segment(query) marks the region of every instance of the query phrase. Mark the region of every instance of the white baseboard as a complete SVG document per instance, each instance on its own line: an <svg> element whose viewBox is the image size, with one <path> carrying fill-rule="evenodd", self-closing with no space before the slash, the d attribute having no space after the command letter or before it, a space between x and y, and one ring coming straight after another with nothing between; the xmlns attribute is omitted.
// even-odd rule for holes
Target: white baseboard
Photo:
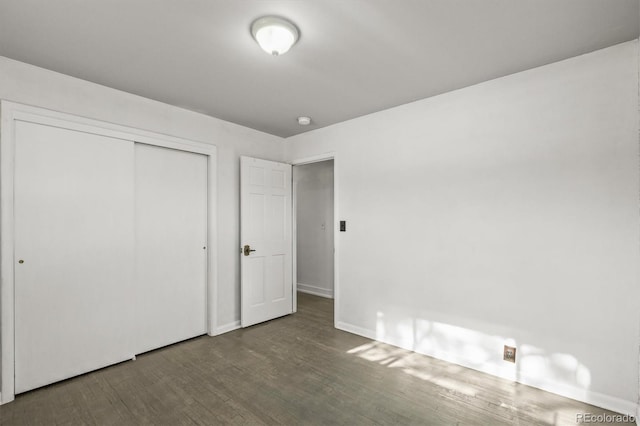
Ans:
<svg viewBox="0 0 640 426"><path fill-rule="evenodd" d="M216 328L214 336L220 335L241 328L241 324L240 320L238 320L233 322L225 325L219 326Z"/></svg>
<svg viewBox="0 0 640 426"><path fill-rule="evenodd" d="M15 395L11 396L11 394L6 400L2 398L2 394L0 392L0 405L6 404L10 402L14 401L15 397Z"/></svg>
<svg viewBox="0 0 640 426"><path fill-rule="evenodd" d="M340 330L359 335L373 340L377 340L375 332L370 330L353 325L348 323L340 322L336 322L335 327Z"/></svg>
<svg viewBox="0 0 640 426"><path fill-rule="evenodd" d="M333 290L319 287L312 285L301 283L297 283L297 291L322 297L329 298L333 299L334 295L333 294Z"/></svg>
<svg viewBox="0 0 640 426"><path fill-rule="evenodd" d="M517 382L555 394L626 415L636 415L636 422L640 416L640 405L636 403L601 393L570 386L563 383L541 385L537 383L539 378L530 377L525 374L520 373ZM343 322L336 322L335 328L398 347L469 368L488 374L504 378L508 380L514 380L510 377L503 377L481 369L471 360L466 359L457 354L444 354L440 353L437 355L423 351L415 351L414 348L404 346L398 342L388 341L378 339L374 331L351 324Z"/></svg>
<svg viewBox="0 0 640 426"><path fill-rule="evenodd" d="M638 404L631 401L624 400L620 398L604 394L590 390L580 389L576 387L567 386L562 384L540 385L537 384L535 378L527 377L526 375L522 375L517 382L565 397L579 401L601 408L625 415L633 416L638 409Z"/></svg>

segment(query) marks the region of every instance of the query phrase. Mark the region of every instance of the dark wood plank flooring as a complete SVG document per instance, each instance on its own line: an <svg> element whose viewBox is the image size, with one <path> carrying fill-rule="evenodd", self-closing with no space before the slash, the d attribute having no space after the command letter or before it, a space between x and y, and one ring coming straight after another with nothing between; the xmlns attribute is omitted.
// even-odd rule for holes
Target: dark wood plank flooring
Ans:
<svg viewBox="0 0 640 426"><path fill-rule="evenodd" d="M376 424L477 425L547 425L576 424L576 413L613 413L542 391L333 329L333 301L299 293L299 310L296 314L213 338L204 336L141 355L136 359L19 395L14 402L0 406L0 425L209 425L228 424L261 425L335 424L346 425Z"/></svg>

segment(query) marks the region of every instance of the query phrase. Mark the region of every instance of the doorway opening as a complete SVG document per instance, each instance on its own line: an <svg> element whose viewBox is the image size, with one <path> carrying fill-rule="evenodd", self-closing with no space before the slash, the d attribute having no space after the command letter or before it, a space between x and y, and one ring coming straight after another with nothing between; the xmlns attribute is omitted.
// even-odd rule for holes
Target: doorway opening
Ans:
<svg viewBox="0 0 640 426"><path fill-rule="evenodd" d="M294 241L293 276L294 292L305 296L299 298L302 304L314 299L309 295L333 300L334 310L337 296L335 254L336 250L337 223L335 197L336 180L333 155L308 161L294 162L293 169ZM294 312L298 304L294 301Z"/></svg>

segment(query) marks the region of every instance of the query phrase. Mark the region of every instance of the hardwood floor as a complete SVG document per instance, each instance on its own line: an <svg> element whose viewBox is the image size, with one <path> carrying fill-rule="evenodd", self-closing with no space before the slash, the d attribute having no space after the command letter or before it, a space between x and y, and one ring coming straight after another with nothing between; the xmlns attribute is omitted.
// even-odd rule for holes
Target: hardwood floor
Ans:
<svg viewBox="0 0 640 426"><path fill-rule="evenodd" d="M204 336L141 355L136 360L109 367L17 396L15 401L0 407L0 425L69 425L84 424L117 425L157 424L161 425L274 424L331 424L354 425L366 424L491 425L545 425L576 424L576 413L614 414L604 410L448 363L359 337L333 328L333 301L299 293L298 313L249 328L235 331L213 338Z"/></svg>

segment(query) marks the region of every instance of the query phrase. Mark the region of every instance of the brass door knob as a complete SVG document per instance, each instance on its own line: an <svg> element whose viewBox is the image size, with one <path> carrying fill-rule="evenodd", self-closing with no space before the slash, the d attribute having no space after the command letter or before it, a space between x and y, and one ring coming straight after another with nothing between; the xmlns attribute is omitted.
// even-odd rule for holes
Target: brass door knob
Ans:
<svg viewBox="0 0 640 426"><path fill-rule="evenodd" d="M243 252L245 256L249 256L250 254L250 252L254 252L257 250L251 249L249 245L245 245L243 249Z"/></svg>

